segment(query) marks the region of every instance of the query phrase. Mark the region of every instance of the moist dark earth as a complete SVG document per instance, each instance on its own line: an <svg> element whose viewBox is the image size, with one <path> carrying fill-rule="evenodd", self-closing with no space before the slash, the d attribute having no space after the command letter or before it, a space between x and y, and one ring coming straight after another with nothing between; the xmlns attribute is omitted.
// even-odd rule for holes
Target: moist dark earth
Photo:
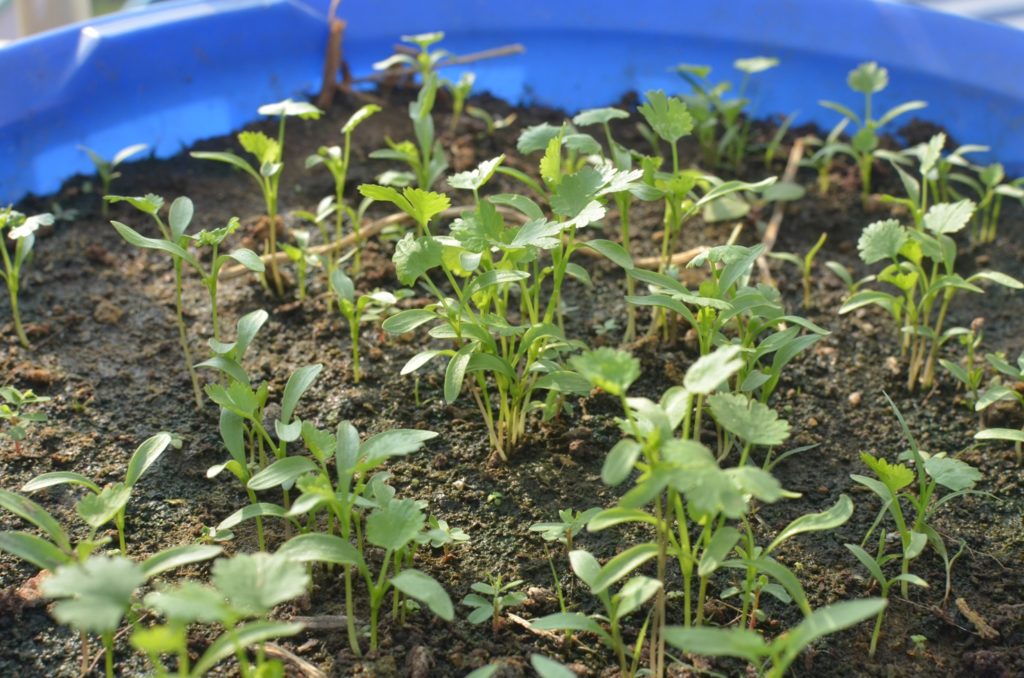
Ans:
<svg viewBox="0 0 1024 678"><path fill-rule="evenodd" d="M906 447L882 391L890 393L925 450L954 454L982 470L984 496L970 496L941 508L934 523L952 549L965 548L953 571L952 594L944 601L944 568L930 550L913 567L932 587L912 590L908 601L893 594L877 655L868 659L869 621L818 643L791 668L796 676L1024 676L1024 473L1009 444L973 444L978 422L946 373L933 392L910 394L905 387L895 328L872 309L839 317L845 287L820 264L835 259L859 276L868 273L856 257L856 238L868 222L888 215L890 208L877 202L862 208L855 168L840 161L833 169L830 192L819 196L812 172L800 171L808 197L788 207L775 250L804 253L823 231L829 237L815 265L813 308L801 310L799 273L777 260L771 270L790 312L803 313L832 333L790 365L771 403L793 427L785 448L819 445L784 461L773 472L801 498L758 508L755 521L762 544L795 517L832 506L844 492L857 503L853 519L835 531L793 538L777 556L797 572L814 606L877 594L871 580L842 544L859 541L880 507L849 478L863 472L862 450L892 459ZM263 307L271 316L250 350L246 367L255 380L269 380L274 403L294 368L320 362L326 367L301 403L298 415L324 428L348 418L366 435L398 426L440 431L421 452L388 467L399 494L428 501L431 513L468 532L471 542L448 553L421 551L416 565L444 582L460 617L448 625L420 612L402 627L385 618L380 652L359 658L350 654L343 631L307 631L282 644L329 675L388 676L460 676L491 661L504 664L503 676L531 675L530 654L556 657L584 676L618 676L614 657L589 636L569 646L508 621L496 631L464 621L468 609L458 604L472 583L495 573L522 580L530 601L512 612L526 619L557 611L548 552L572 607L594 612L596 602L572 575L563 549L527 529L535 522L555 520L560 509L612 505L616 494L600 482L600 464L617 438L617 402L599 395L573 402L572 414L545 425L532 420L529 439L505 465L489 464L486 431L467 395L448 407L441 398L442 366L436 363L422 371L419 406L411 396L413 381L398 370L428 339L424 333L394 338L371 326L363 329L364 381L352 385L347 326L336 311L326 312L324 276L315 270L306 300L272 297L251 277L226 280L221 289L222 325L229 335L238 316ZM0 370L5 382L49 396L47 423L32 430L19 455L9 440L0 442L2 487L15 490L40 472L71 469L104 483L120 479L133 448L160 429L177 432L185 445L164 455L137 487L128 509L128 545L133 558L201 539L203 531L248 502L234 478L207 479L205 469L227 458L217 431L217 408L209 402L197 412L176 338L172 269L164 256L127 246L102 216L88 177L75 177L57 195L24 200L22 212L76 209L78 217L42 231L20 300L34 346L26 351L15 342L4 297ZM192 229L218 227L237 215L244 225L231 244L258 242L263 202L250 179L225 166L182 155L166 160L145 160L127 165L114 193L191 197L197 210ZM79 636L55 623L35 590L34 568L6 555L0 557L0 675L71 676L79 672ZM320 121L289 121L280 203L287 227L299 226L292 210L311 210L333 187L327 171L302 169L304 158L321 146L341 143L339 127L364 100L346 95ZM468 117L442 139L454 171L505 152L508 165L534 174L538 159L514 151L520 129L542 121L561 123L563 111L514 107L482 95L473 102L496 115L516 114L516 122L492 135ZM594 288L568 284L566 334L594 345L619 345L625 321L622 272L606 261L580 258L593 274ZM961 296L953 303L951 325L985 317L984 350L1018 354L1024 347L1024 296L994 286L984 295ZM400 88L372 94L386 109L356 130L348 193L356 201L355 187L394 166L367 157L386 137L411 138L406 91ZM643 373L631 394L656 398L683 375L697 349L681 334L669 344L642 339L629 346L642 361ZM996 243L974 249L962 242L959 264L965 274L982 266L1019 276L1024 268L1024 216L1016 206L1006 207ZM341 614L343 596L336 576L318 571L311 596L276 609L278 618ZM357 288L399 288L390 260L393 238L369 242ZM203 357L211 331L205 290L191 277L186 290L192 349ZM634 210L635 256L656 254L660 245L661 205L640 203ZM747 675L742 664L681 656L671 675ZM709 225L697 220L685 226L679 249L724 243L734 224ZM581 533L575 543L606 560L630 540L629 532ZM75 490L55 488L34 497L68 525L75 525ZM142 675L150 668L120 634L117 646L118 674ZM768 604L763 628L774 634L800 621L796 608ZM772 168L755 159L740 171L744 179L781 174L788 146L801 130L789 134ZM112 206L109 216L155 236L149 220L124 204ZM739 243L756 244L767 211L746 218ZM960 598L999 634L985 637L952 601ZM252 525L240 527L227 552L256 550ZM648 150L630 123L615 127L618 140ZM736 611L724 602L711 605L712 623L730 624ZM232 136L197 143L201 150L239 150ZM933 127L920 121L902 131L905 141L925 139ZM894 177L879 167L878 191L898 193ZM615 213L591 235L617 239ZM212 639L197 629L189 641L197 657ZM990 423L1020 427L1020 413L1008 410ZM438 131L448 130L447 102L436 111ZM3 514L0 529L21 529L18 519ZM755 124L756 135L769 139L773 122ZM500 175L491 190L519 190ZM205 567L192 567L174 575L205 577ZM733 583L724 575L712 583L716 594ZM632 640L642 619L638 614L624 633ZM270 549L286 536L270 527ZM683 145L683 158L697 159L697 148ZM273 135L273 121L252 125ZM377 204L369 218L389 214ZM640 313L641 336L649 319Z"/></svg>

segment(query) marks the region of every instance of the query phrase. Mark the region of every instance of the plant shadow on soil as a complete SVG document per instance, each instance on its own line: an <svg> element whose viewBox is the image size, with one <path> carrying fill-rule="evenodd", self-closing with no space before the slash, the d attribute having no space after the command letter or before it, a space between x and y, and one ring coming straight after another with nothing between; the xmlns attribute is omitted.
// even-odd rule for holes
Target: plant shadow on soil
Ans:
<svg viewBox="0 0 1024 678"><path fill-rule="evenodd" d="M911 395L886 361L899 353L894 329L875 311L837 316L844 291L839 280L818 265L811 319L832 333L791 364L771 404L793 425L787 446L819 445L779 464L775 475L802 498L759 508L755 520L762 542L799 514L827 509L845 492L857 503L854 518L836 531L795 538L777 555L798 572L814 606L877 593L843 543L858 542L879 509L875 496L859 491L848 475L862 472L861 450L892 458L905 447L882 390L891 393L925 450L957 453L985 474L980 488L994 496L966 498L943 508L935 524L952 548L967 547L954 569L950 603L943 602L944 569L933 553L914 562L932 588L913 591L909 601L892 596L877 657L867 660L868 623L825 639L796 662L793 676L1024 675L1024 472L1006 445L972 446L977 423L945 373L933 393ZM173 324L173 279L167 259L128 247L100 216L97 200L76 176L55 196L28 199L19 208L28 213L50 210L55 201L81 215L42 233L21 299L35 348L22 351L5 326L0 364L5 381L51 396L48 423L33 430L19 457L9 442L0 443L0 477L11 490L43 471L74 470L104 483L120 478L134 446L159 429L174 430L186 440L182 450L169 453L145 476L128 506L128 547L135 558L195 539L247 501L234 479L206 479L206 468L224 459L212 403L196 412ZM557 611L546 545L573 607L594 611L595 603L569 570L563 550L527 530L533 522L553 520L559 509L611 505L617 493L600 483L600 464L617 437L615 401L598 396L573 403L573 413L544 426L534 421L529 439L506 466L487 465L486 431L468 397L446 407L441 399L442 367L433 363L420 376L421 405L411 398L412 378L399 376L400 366L423 346L424 335L392 338L371 327L363 333L364 382L352 385L346 329L337 313L325 313L323 277L314 276L307 300L274 300L249 277L223 283L221 305L225 329L246 312L264 307L271 315L250 351L249 374L270 382L273 403L294 368L320 361L326 368L300 405L299 416L325 428L350 418L364 435L401 425L441 432L423 451L388 467L399 494L428 500L430 512L469 532L471 545L422 555L417 566L440 578L456 602L489 573L525 579L531 599L516 613L528 618ZM404 627L388 626L378 655L358 659L349 653L343 631L309 631L284 644L331 675L460 676L489 661L505 662L504 676L529 675L528 658L535 651L559 658L586 675L615 675L613 658L591 639L569 649L509 622L495 634L488 625L470 626L458 604L459 620L447 625L419 613ZM34 569L5 554L0 557L0 675L76 676L80 649L77 635L56 625L33 589ZM215 163L192 160L185 152L166 161L144 160L126 166L113 191L128 195L191 196L197 209L193 229L218 227L238 215L245 226L236 239L254 238L263 202L247 178ZM864 275L855 247L861 228L880 215L864 213L853 167L838 164L829 195L818 196L811 173L798 176L809 195L788 209L776 250L804 252L823 230L830 236L817 262L835 259ZM333 190L327 172L303 171L303 159L321 145L339 144L338 128L361 102L347 99L318 121L289 121L281 199L287 225L296 226L290 209L309 209ZM621 272L606 262L589 260L595 287L567 289L567 334L593 345L617 345L625 320ZM518 108L485 96L475 102L495 114L516 113L517 124L490 137L468 118L443 139L455 172L505 151L508 165L534 173L537 159L516 154L515 137L525 125L563 120L561 111ZM1024 348L1024 297L993 288L985 296L959 297L951 312L955 325L986 317L985 349L1016 354ZM380 91L388 106L356 131L349 194L387 167L365 156L385 139L411 136L405 109L407 91ZM683 338L669 344L635 343L644 371L631 394L656 398L682 376L696 352ZM998 243L960 256L966 271L981 265L1019 276L1024 260L1024 213L1006 208ZM343 599L336 579L320 571L312 595L278 609L280 616L340 614ZM369 244L359 289L396 288L388 240ZM194 279L186 289L193 350L203 356L210 331L206 295ZM635 254L655 254L661 225L658 206L639 205L634 212ZM683 230L681 248L725 242L730 228L696 221ZM577 545L607 559L630 535L611 530L577 537ZM67 524L74 524L75 490L56 488L35 497ZM799 274L775 261L772 269L790 311L800 313ZM1000 634L985 640L951 602L960 596ZM121 637L117 653L121 675L142 675L148 668ZM772 634L799 621L796 609L768 605L766 627ZM112 206L110 217L152 233L143 216L122 204ZM697 666L733 676L744 672L738 663L689 658ZM256 550L251 526L242 526L227 551ZM735 610L721 601L710 606L713 623L729 624ZM237 148L232 136L198 143L197 150ZM620 126L616 137L639 148L643 143L631 126ZM755 163L746 179L782 173ZM190 641L200 653L211 639L197 630ZM878 172L883 190L898 191L892 177ZM739 242L759 240L751 220ZM205 567L193 567L175 576L205 577ZM275 545L286 535L272 526L268 543ZM19 521L3 514L0 528L14 528ZM926 636L925 647L915 647L910 635ZM438 114L438 130L447 128L448 114ZM696 148L684 146L684 158L697 158ZM716 593L729 584L724 577L713 582ZM499 175L499 190L517 189ZM252 126L273 133L272 121ZM609 219L604 237L617 237Z"/></svg>

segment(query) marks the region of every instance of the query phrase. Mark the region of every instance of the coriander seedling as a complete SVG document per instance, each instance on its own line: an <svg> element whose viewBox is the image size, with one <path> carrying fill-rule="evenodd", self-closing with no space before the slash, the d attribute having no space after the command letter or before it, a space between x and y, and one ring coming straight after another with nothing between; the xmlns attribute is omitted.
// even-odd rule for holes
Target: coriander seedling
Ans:
<svg viewBox="0 0 1024 678"><path fill-rule="evenodd" d="M1018 357L1015 365L1008 362L1005 355L1001 353L986 354L986 362L1001 375L980 395L975 405L975 409L982 412L997 401L1016 401L1021 410L1024 410L1024 395L1018 385L1024 381L1024 351ZM1022 446L1024 446L1024 430L1005 428L988 428L976 433L975 440L997 440L1014 442L1018 464L1023 461ZM1002 378L1008 380L1004 384Z"/></svg>
<svg viewBox="0 0 1024 678"><path fill-rule="evenodd" d="M591 518L599 512L600 508L592 508L578 513L572 509L565 509L559 510L559 521L532 524L529 528L531 532L540 532L543 539L550 542L556 541L565 545L567 551L573 551L573 539L584 528Z"/></svg>
<svg viewBox="0 0 1024 678"><path fill-rule="evenodd" d="M408 113L413 126L415 142L409 140L397 142L385 137L388 148L371 152L369 158L395 160L405 163L410 171L394 173L394 184L404 186L415 182L416 186L424 191L429 191L448 167L443 147L440 141L435 138L435 129L432 112L440 82L435 74L427 74L416 100L409 104Z"/></svg>
<svg viewBox="0 0 1024 678"><path fill-rule="evenodd" d="M872 556L859 545L847 543L846 547L868 571L878 584L880 588L879 597L883 600L888 600L890 590L893 584L899 583L903 586L910 584L927 589L928 585L921 577L905 571L891 578L886 576L883 569L886 564L898 556L894 554L883 555L877 558ZM877 613L869 647L869 657L874 658L886 608L882 607Z"/></svg>
<svg viewBox="0 0 1024 678"><path fill-rule="evenodd" d="M0 397L3 401L0 405L0 419L7 420L7 427L3 434L14 442L16 456L21 454L20 442L27 437L27 427L47 421L47 414L40 412L26 411L26 408L34 410L32 406L50 401L51 398L37 395L30 389L22 392L11 386L0 387Z"/></svg>
<svg viewBox="0 0 1024 678"><path fill-rule="evenodd" d="M330 277L330 288L336 297L339 310L348 323L351 343L353 382L359 384L361 377L359 344L360 334L360 325L366 321L374 321L380 319L386 310L394 306L398 300L395 294L380 290L356 296L353 281L338 267Z"/></svg>
<svg viewBox="0 0 1024 678"><path fill-rule="evenodd" d="M24 348L29 348L30 344L22 323L19 308L19 294L22 270L31 253L35 243L35 233L40 226L54 224L54 218L49 212L29 217L8 207L0 209L0 256L4 265L0 275L6 284L8 291L14 328L20 343ZM15 242L13 255L8 252L6 240L2 238L6 232L6 238Z"/></svg>
<svg viewBox="0 0 1024 678"><path fill-rule="evenodd" d="M278 212L279 186L284 167L285 122L288 117L298 117L302 119L318 119L323 112L311 104L286 99L277 103L262 105L258 110L258 114L279 118L278 137L274 139L259 131L245 131L238 134L238 142L256 161L255 165L232 152L191 152L191 156L198 159L212 160L228 164L245 172L257 183L264 198L268 228L265 250L270 257L271 278L277 294L283 297L284 291L282 279L278 270L275 256L278 244Z"/></svg>
<svg viewBox="0 0 1024 678"><path fill-rule="evenodd" d="M149 147L145 144L135 144L124 148L117 152L109 162L93 150L83 145L79 146L80 150L86 153L94 165L101 184L101 198L109 194L113 180L120 177L121 173L116 169L119 165L134 156L144 151ZM101 200L101 215L105 218L108 213L108 203Z"/></svg>
<svg viewBox="0 0 1024 678"><path fill-rule="evenodd" d="M445 80L444 83L451 95L452 99L452 112L450 126L450 133L455 133L462 116L466 101L468 98L475 82L475 74L471 72L466 72L461 75L459 81L454 83Z"/></svg>
<svg viewBox="0 0 1024 678"><path fill-rule="evenodd" d="M503 610L521 605L527 600L526 594L512 590L523 585L523 580L515 580L504 584L500 574L489 579L488 583L476 582L471 585L472 593L466 595L462 601L463 605L474 608L468 617L468 621L473 624L480 624L491 619L492 632L496 634L501 628L501 614Z"/></svg>
<svg viewBox="0 0 1024 678"><path fill-rule="evenodd" d="M980 347L983 336L984 317L974 318L969 328L955 328L961 330L957 333L959 342L966 350L966 355L963 364L940 358L939 363L962 384L968 394L968 405L973 411L979 399L979 391L985 372L985 362L976 360L976 353Z"/></svg>
<svg viewBox="0 0 1024 678"><path fill-rule="evenodd" d="M281 248L288 258L296 267L298 297L301 301L306 298L308 270L310 265L318 265L320 260L309 253L310 235L308 231L295 229L291 233L295 241L294 245L281 242Z"/></svg>
<svg viewBox="0 0 1024 678"><path fill-rule="evenodd" d="M866 205L871 193L871 177L873 164L879 144L878 130L903 114L926 107L926 102L915 100L902 103L890 109L877 119L873 117L873 95L883 91L889 84L888 70L875 62L864 62L848 74L847 83L851 90L864 96L864 109L862 117L844 105L830 101L819 101L820 105L839 113L858 128L847 144L836 144L835 149L852 157L858 166L861 180L862 200Z"/></svg>
<svg viewBox="0 0 1024 678"><path fill-rule="evenodd" d="M444 39L445 33L441 31L401 36L401 41L418 48L417 52L410 54L404 51L399 51L387 58L373 64L374 70L384 71L396 66L408 66L418 71L425 84L428 79L436 76L436 66L442 60L452 55L444 49L430 50L430 47Z"/></svg>
<svg viewBox="0 0 1024 678"><path fill-rule="evenodd" d="M827 239L827 233L822 233L818 240L802 258L796 255L789 253L777 252L770 252L768 256L782 260L795 265L800 268L802 276L802 286L803 294L802 305L805 310L810 308L811 304L812 276L812 268L815 257L822 247Z"/></svg>

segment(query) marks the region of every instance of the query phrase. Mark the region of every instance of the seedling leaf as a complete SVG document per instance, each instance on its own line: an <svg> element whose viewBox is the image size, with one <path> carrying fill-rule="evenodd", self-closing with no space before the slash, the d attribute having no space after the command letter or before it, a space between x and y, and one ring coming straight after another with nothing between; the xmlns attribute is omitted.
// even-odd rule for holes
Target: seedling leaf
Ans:
<svg viewBox="0 0 1024 678"><path fill-rule="evenodd" d="M454 610L452 602L448 594L437 580L416 569L406 569L390 580L393 586L406 595L423 603L436 615L446 621L452 621L454 617Z"/></svg>

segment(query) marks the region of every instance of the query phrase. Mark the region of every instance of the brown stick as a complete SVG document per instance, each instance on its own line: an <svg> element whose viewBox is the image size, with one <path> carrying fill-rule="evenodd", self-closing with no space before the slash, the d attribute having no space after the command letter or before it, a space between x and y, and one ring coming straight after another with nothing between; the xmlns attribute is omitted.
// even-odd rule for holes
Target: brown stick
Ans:
<svg viewBox="0 0 1024 678"><path fill-rule="evenodd" d="M347 26L347 21L333 17L330 20L330 30L322 78L322 84L320 93L317 99L317 106L324 111L330 107L338 87L337 76L342 64L342 45L344 32Z"/></svg>
<svg viewBox="0 0 1024 678"><path fill-rule="evenodd" d="M764 253L758 258L757 262L762 279L767 283L774 286L774 281L770 273L767 261L767 254L772 251L777 239L785 211L785 202L776 202L773 213L766 228L762 243L765 247ZM795 179L804 151L805 139L802 137L795 140L791 148L782 181L791 182Z"/></svg>
<svg viewBox="0 0 1024 678"><path fill-rule="evenodd" d="M311 663L283 647L272 642L264 643L264 649L269 655L279 657L290 662L297 668L300 673L308 678L327 678L327 674Z"/></svg>
<svg viewBox="0 0 1024 678"><path fill-rule="evenodd" d="M441 68L468 64L483 60L518 54L525 52L525 47L519 43L506 45L464 55L449 57L438 62L434 68ZM351 83L372 82L387 80L417 73L419 69L412 67L401 67L378 72L352 79Z"/></svg>

